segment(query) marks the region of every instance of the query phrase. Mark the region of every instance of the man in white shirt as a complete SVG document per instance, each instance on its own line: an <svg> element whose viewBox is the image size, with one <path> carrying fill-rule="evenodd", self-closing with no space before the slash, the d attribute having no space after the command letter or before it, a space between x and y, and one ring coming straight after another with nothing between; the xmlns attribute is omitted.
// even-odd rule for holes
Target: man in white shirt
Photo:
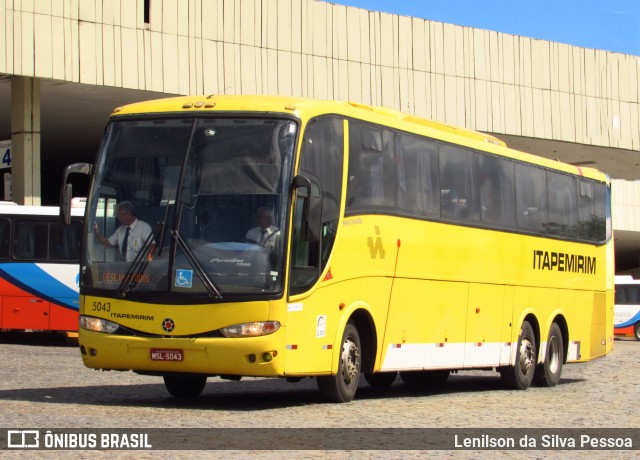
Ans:
<svg viewBox="0 0 640 460"><path fill-rule="evenodd" d="M98 241L105 246L118 248L121 255L121 259L130 262L134 260L147 239L152 232L151 226L147 223L141 220L137 219L135 209L132 203L128 201L124 201L117 204L115 209L117 218L121 224L108 239L100 233L97 223L94 226L94 232ZM151 260L155 245L153 242L148 253L147 260Z"/></svg>
<svg viewBox="0 0 640 460"><path fill-rule="evenodd" d="M255 243L268 248L272 249L276 247L280 233L279 229L275 226L273 226L273 213L271 208L267 206L262 206L256 212L256 220L257 226L249 230L244 238L248 242Z"/></svg>

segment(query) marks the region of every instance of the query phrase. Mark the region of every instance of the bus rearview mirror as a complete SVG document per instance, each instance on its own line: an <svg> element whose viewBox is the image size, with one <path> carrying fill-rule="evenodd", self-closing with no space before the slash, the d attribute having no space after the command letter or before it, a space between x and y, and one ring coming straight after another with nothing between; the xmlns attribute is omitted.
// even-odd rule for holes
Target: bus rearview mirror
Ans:
<svg viewBox="0 0 640 460"><path fill-rule="evenodd" d="M321 233L322 210L320 193L316 184L312 184L310 180L306 177L298 174L294 179L292 184L293 190L297 191L299 197L303 199L302 221L301 236L305 241L314 242L320 241Z"/></svg>

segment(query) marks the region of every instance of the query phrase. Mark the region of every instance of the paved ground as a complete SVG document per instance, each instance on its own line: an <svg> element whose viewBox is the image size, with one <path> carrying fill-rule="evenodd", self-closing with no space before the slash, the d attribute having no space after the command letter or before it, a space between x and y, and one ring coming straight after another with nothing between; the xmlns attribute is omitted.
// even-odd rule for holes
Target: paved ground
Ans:
<svg viewBox="0 0 640 460"><path fill-rule="evenodd" d="M392 387L385 389L371 388L363 381L355 400L348 404L327 404L322 401L311 378L295 384L276 379L244 379L237 383L210 378L201 398L192 402L179 402L169 396L160 378L136 375L130 372L102 372L84 368L76 347L61 344L25 343L5 339L0 348L0 429L36 427L44 429L73 428L340 428L349 436L347 428L482 428L526 429L543 428L614 428L623 438L630 428L640 428L640 385L638 378L640 343L630 339L616 340L614 351L607 356L588 363L565 365L560 384L554 388L531 388L523 392L504 389L497 373L476 371L454 374L445 386L429 389L407 386L398 378ZM640 452L604 451L418 451L279 451L269 452L267 444L264 451L190 451L188 457L217 458L346 458L356 455L361 458L573 458L577 456L602 459L639 457ZM78 452L48 451L46 458L175 458L178 453L169 451L103 452ZM36 458L39 452L0 451L0 457Z"/></svg>

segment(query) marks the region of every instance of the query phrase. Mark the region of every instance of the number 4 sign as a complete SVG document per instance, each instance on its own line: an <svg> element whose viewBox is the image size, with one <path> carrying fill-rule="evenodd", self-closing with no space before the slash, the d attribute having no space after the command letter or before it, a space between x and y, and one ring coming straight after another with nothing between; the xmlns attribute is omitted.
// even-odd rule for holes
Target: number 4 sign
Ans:
<svg viewBox="0 0 640 460"><path fill-rule="evenodd" d="M10 139L5 141L0 141L0 169L11 168L11 143Z"/></svg>

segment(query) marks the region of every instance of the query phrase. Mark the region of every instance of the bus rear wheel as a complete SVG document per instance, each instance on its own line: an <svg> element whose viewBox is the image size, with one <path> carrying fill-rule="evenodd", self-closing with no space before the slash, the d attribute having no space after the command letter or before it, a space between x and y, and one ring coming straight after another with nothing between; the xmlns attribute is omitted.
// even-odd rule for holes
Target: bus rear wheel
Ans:
<svg viewBox="0 0 640 460"><path fill-rule="evenodd" d="M519 335L516 356L516 360L513 366L506 366L499 369L502 380L509 388L520 390L526 390L532 383L535 371L537 354L536 351L536 342L534 332L532 327L528 321L524 321Z"/></svg>
<svg viewBox="0 0 640 460"><path fill-rule="evenodd" d="M546 347L544 363L537 366L535 373L534 380L538 386L553 387L559 382L564 360L564 350L562 334L560 328L557 323L553 323L550 329Z"/></svg>
<svg viewBox="0 0 640 460"><path fill-rule="evenodd" d="M634 326L634 333L636 340L639 340L640 342L640 322L636 322Z"/></svg>
<svg viewBox="0 0 640 460"><path fill-rule="evenodd" d="M351 401L355 395L358 386L361 369L361 345L359 335L357 329L352 323L348 323L344 331L342 339L342 347L338 367L337 375L323 376L317 377L317 385L322 395L331 402L345 403Z"/></svg>
<svg viewBox="0 0 640 460"><path fill-rule="evenodd" d="M186 399L198 397L202 392L206 383L207 377L206 375L189 374L173 374L169 375L164 375L163 377L166 389L173 397Z"/></svg>

